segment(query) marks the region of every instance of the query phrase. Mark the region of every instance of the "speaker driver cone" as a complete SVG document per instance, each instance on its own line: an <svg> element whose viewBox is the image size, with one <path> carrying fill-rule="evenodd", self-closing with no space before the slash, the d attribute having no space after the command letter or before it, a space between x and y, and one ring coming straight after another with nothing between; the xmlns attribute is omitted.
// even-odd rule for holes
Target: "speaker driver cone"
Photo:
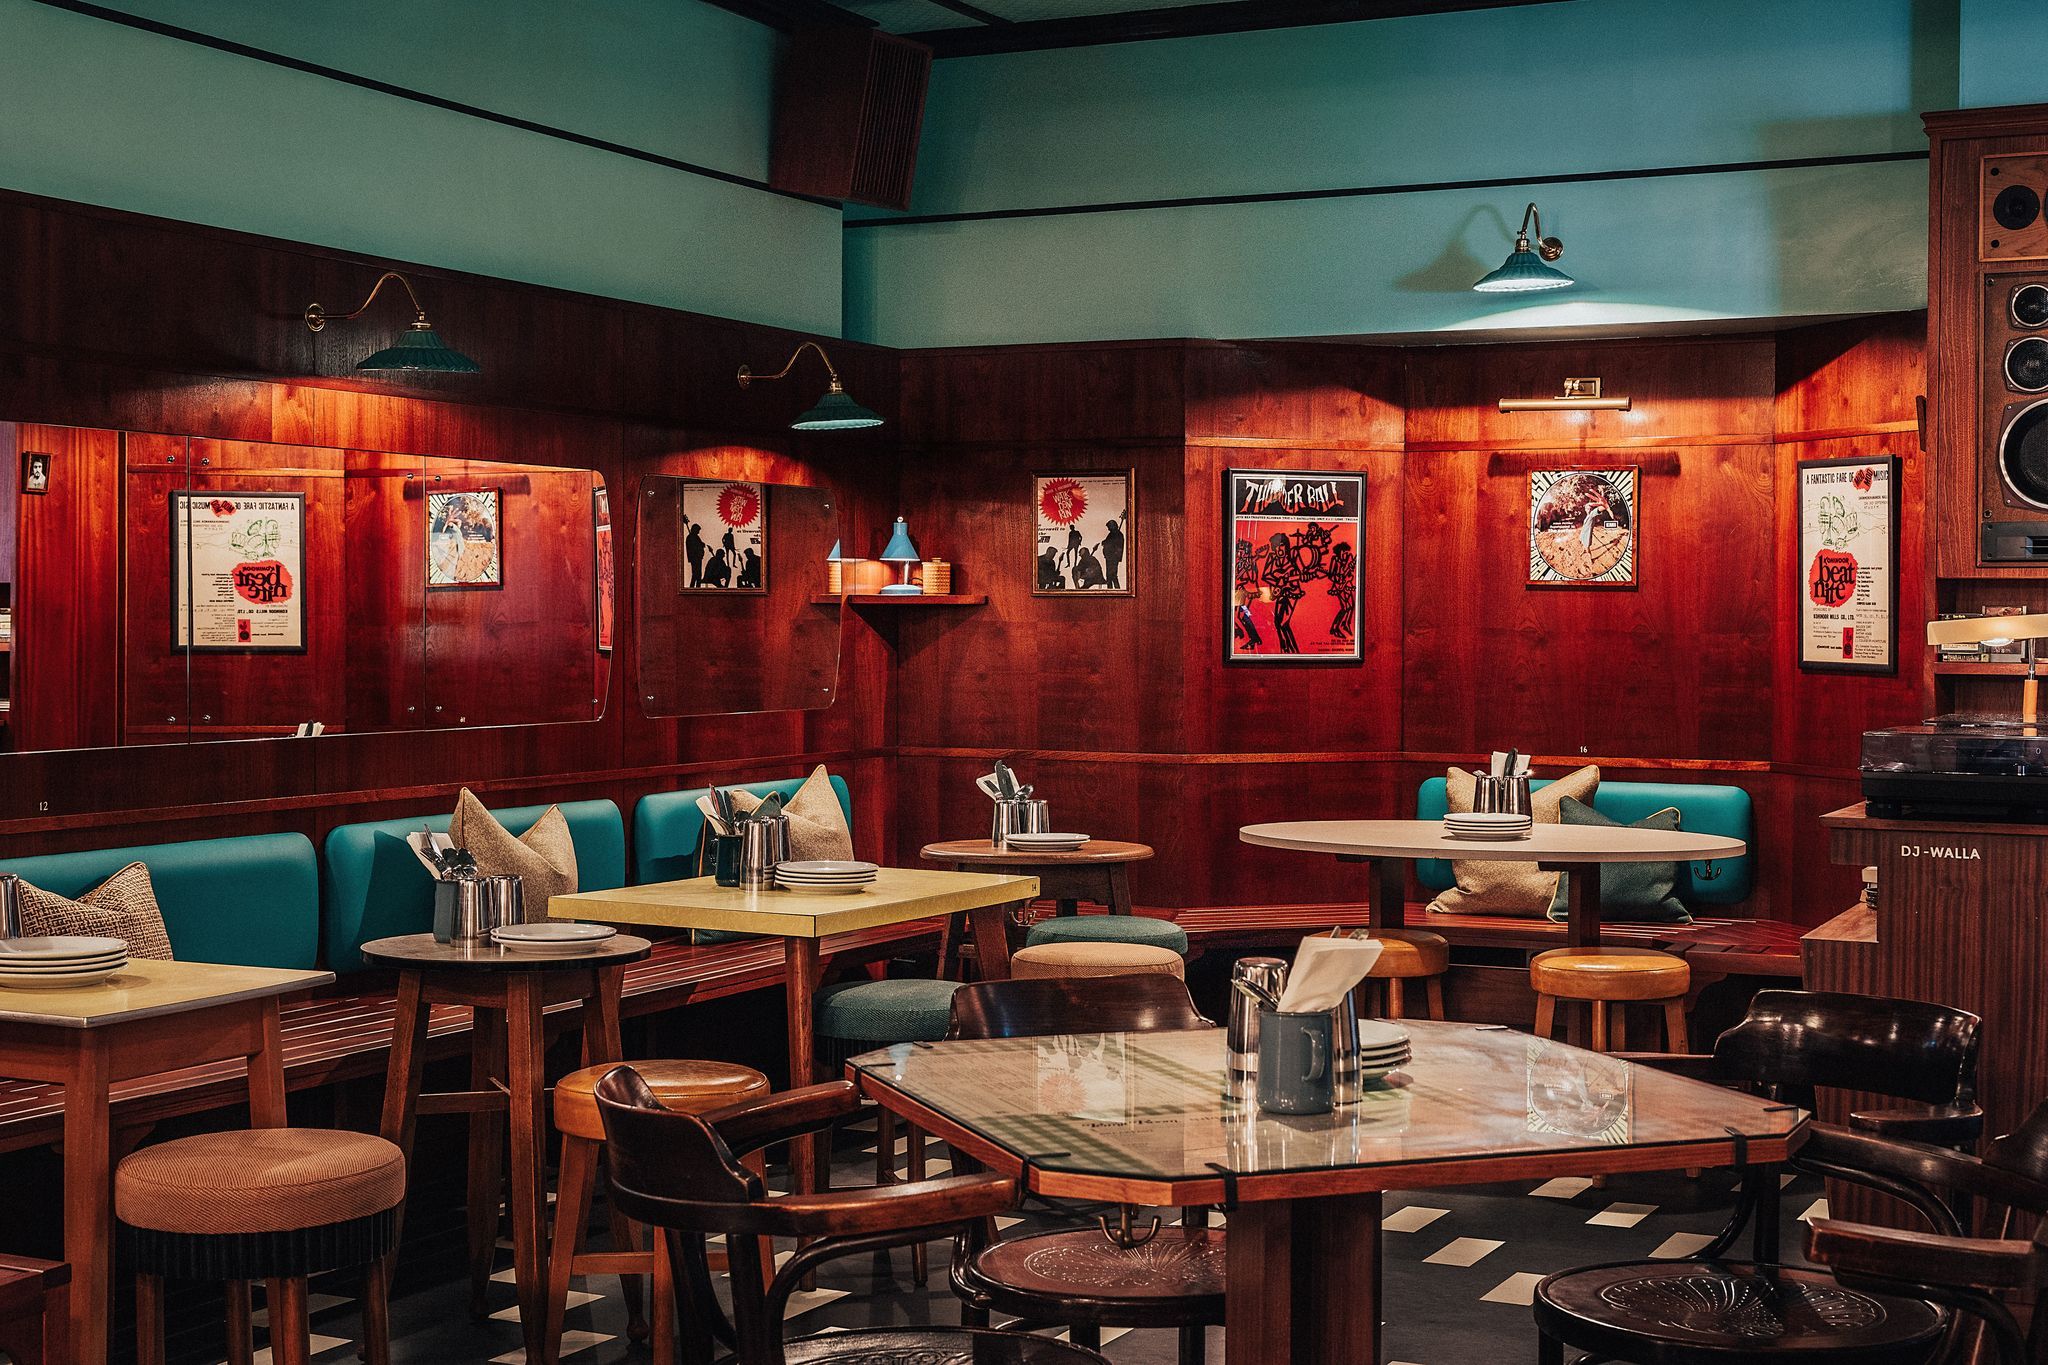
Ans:
<svg viewBox="0 0 2048 1365"><path fill-rule="evenodd" d="M2000 473L2008 489L2023 502L2034 508L2048 510L2048 399L2027 405L2014 415L2001 434L1998 456Z"/></svg>
<svg viewBox="0 0 2048 1365"><path fill-rule="evenodd" d="M2028 283L2020 286L2013 291L2009 303L2009 312L2014 325L2026 329L2038 329L2048 324L2048 286L2040 283Z"/></svg>
<svg viewBox="0 0 2048 1365"><path fill-rule="evenodd" d="M2024 338L2012 344L2007 350L2004 363L2004 372L2008 385L2018 392L2033 393L2048 390L2048 338L2036 336Z"/></svg>
<svg viewBox="0 0 2048 1365"><path fill-rule="evenodd" d="M2040 196L2026 185L2012 184L2000 191L1993 201L1992 216L2000 227L2009 231L2017 231L2032 224L2041 211Z"/></svg>

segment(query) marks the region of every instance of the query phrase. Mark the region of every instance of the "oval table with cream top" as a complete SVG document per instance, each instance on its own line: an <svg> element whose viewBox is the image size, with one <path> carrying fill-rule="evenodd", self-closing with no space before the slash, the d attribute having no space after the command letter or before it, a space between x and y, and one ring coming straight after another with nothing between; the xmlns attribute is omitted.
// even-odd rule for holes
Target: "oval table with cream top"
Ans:
<svg viewBox="0 0 2048 1365"><path fill-rule="evenodd" d="M1402 862L1428 860L1534 862L1540 870L1569 874L1567 944L1574 948L1599 946L1600 938L1600 869L1604 864L1702 861L1740 856L1747 850L1744 841L1727 836L1615 826L1536 824L1527 838L1501 841L1451 838L1440 820L1324 820L1251 825L1239 829L1240 840L1253 845L1333 855L1344 861L1364 862L1371 867L1370 923L1374 929L1401 929L1405 919L1405 879Z"/></svg>

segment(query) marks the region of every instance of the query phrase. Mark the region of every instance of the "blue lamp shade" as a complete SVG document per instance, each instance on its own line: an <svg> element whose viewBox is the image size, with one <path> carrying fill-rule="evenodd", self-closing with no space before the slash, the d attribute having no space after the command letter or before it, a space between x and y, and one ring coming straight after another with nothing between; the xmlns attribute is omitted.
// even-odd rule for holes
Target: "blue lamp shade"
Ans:
<svg viewBox="0 0 2048 1365"><path fill-rule="evenodd" d="M1474 291L1513 293L1546 291L1571 287L1576 283L1573 278L1543 261L1535 251L1520 246L1508 256L1503 265L1480 279L1472 287Z"/></svg>
<svg viewBox="0 0 2048 1365"><path fill-rule="evenodd" d="M882 561L894 563L917 563L922 559L908 535L906 520L900 517L895 519L892 537L881 557Z"/></svg>
<svg viewBox="0 0 2048 1365"><path fill-rule="evenodd" d="M407 372L480 373L481 366L470 357L445 346L434 329L422 322L413 323L393 345L359 361L355 368L367 372Z"/></svg>
<svg viewBox="0 0 2048 1365"><path fill-rule="evenodd" d="M841 563L845 561L842 554L840 541L836 540L826 558L828 563Z"/></svg>

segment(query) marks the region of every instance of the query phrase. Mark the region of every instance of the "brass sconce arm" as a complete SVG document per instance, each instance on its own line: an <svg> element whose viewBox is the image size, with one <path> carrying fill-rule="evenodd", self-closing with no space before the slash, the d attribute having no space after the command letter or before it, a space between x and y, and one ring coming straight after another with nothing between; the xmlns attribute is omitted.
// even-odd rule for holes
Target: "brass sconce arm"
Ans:
<svg viewBox="0 0 2048 1365"><path fill-rule="evenodd" d="M1520 252L1532 250L1530 232L1533 223L1535 231L1534 249L1544 262L1553 262L1560 258L1564 249L1561 239L1553 237L1545 237L1542 233L1539 210L1536 203L1531 202L1526 205L1524 217L1518 230L1515 249Z"/></svg>
<svg viewBox="0 0 2048 1365"><path fill-rule="evenodd" d="M806 340L798 346L782 369L773 375L756 375L746 364L739 367L737 378L739 386L744 389L757 380L764 382L783 379L789 375L806 349L816 353L826 368L830 381L830 393L844 392L839 376L823 348L815 342Z"/></svg>
<svg viewBox="0 0 2048 1365"><path fill-rule="evenodd" d="M330 321L352 321L367 312L386 283L395 280L406 292L416 313L414 327L424 329L429 326L426 315L415 291L407 278L396 272L385 272L374 284L368 296L358 308L344 315L331 315L317 302L308 306L304 317L310 330L317 333Z"/></svg>

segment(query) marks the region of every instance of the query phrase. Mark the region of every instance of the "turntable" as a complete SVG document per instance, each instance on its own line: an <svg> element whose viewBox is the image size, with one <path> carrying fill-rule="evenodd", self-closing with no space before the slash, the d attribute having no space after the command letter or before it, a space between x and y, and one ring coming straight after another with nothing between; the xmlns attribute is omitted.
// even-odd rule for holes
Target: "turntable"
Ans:
<svg viewBox="0 0 2048 1365"><path fill-rule="evenodd" d="M1886 818L1924 818L1946 820L2048 823L2048 731L2011 718L1949 716L1917 725L1865 732L1862 743L1861 784L1869 815Z"/></svg>

